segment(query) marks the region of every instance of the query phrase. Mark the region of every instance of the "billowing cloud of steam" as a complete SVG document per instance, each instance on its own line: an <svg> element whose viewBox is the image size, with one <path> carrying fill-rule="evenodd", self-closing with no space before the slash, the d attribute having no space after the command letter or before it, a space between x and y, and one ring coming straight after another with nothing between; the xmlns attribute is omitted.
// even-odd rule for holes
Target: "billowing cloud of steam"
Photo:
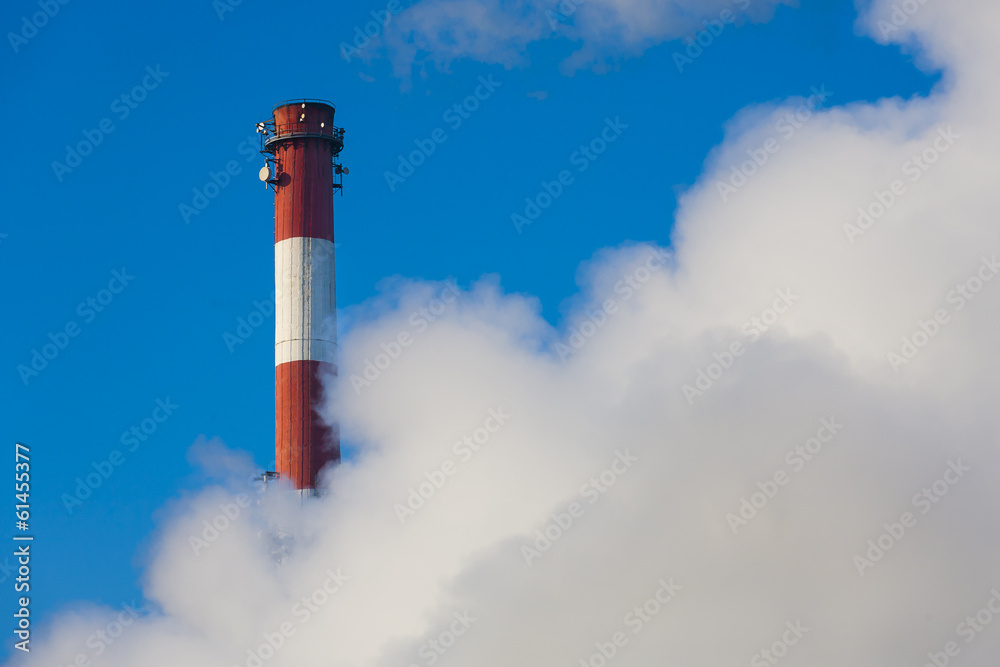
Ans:
<svg viewBox="0 0 1000 667"><path fill-rule="evenodd" d="M944 658L969 667L996 663L1000 628L988 606L1000 584L997 428L1000 193L993 182L999 145L996 29L1000 8L993 0L927 1L886 33L891 3L878 3L860 21L879 40L921 45L926 62L946 68L945 83L931 97L809 110L804 99L741 114L680 207L671 254L643 244L604 250L579 270L581 294L569 324L555 332L541 319L537 302L484 279L456 298L446 283L394 282L375 301L348 313L341 374L327 410L362 451L327 477L327 498L301 507L282 495L221 486L175 504L148 566L146 611L96 657L87 636L132 618L120 609L73 611L59 620L25 663L64 666L83 652L94 664L128 667L484 665L767 665L921 665ZM792 137L775 126L790 113L802 116ZM205 444L201 459L219 465L225 454ZM770 149L763 167L743 164Z"/></svg>
<svg viewBox="0 0 1000 667"><path fill-rule="evenodd" d="M571 73L583 67L603 68L623 56L640 54L647 48L668 40L685 37L691 39L713 22L722 31L727 24L768 20L778 4L796 4L793 0L423 0L406 9L387 23L381 42L390 56L395 74L407 81L415 65L422 70L431 64L446 72L456 60L469 59L511 67L526 64L528 45L547 39L566 38L578 44L577 50L561 64L563 71Z"/></svg>

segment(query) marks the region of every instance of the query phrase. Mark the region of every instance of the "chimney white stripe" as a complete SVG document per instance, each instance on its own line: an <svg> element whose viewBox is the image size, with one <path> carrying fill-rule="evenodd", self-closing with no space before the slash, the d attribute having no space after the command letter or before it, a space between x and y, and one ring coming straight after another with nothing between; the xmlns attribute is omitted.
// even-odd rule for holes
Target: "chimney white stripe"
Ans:
<svg viewBox="0 0 1000 667"><path fill-rule="evenodd" d="M336 363L336 311L334 257L333 243L329 240L306 237L294 237L277 242L275 249L275 364L304 360Z"/></svg>

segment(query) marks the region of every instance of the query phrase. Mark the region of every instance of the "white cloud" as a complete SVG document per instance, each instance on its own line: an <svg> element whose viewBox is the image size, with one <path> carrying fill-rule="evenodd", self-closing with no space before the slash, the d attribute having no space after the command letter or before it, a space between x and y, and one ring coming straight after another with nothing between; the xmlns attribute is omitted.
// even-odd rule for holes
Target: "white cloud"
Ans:
<svg viewBox="0 0 1000 667"><path fill-rule="evenodd" d="M1000 248L994 163L998 151L995 27L1000 7L990 2L928 0L891 39L921 38L933 61L947 67L946 83L928 99L892 100L817 110L727 202L716 184L777 132L775 122L803 102L750 112L734 123L726 141L708 160L704 177L681 201L670 265L639 272L653 249L639 244L601 252L580 270L582 304L563 333L550 330L530 297L502 293L495 279L483 280L423 330L420 314L443 286L418 282L394 283L385 297L348 314L340 394L335 403L346 437L365 444L359 459L332 472L328 498L299 509L275 493L237 518L198 557L188 541L232 499L216 489L195 502L179 502L149 571L146 592L157 611L128 628L95 665L240 665L287 621L295 631L262 665L429 665L432 639L450 644L434 665L578 665L624 632L614 665L744 665L786 635L787 622L809 628L783 659L789 664L922 665L954 640L963 665L990 664L1000 645L1000 625L970 635L959 624L985 606L997 586L998 535L990 508L997 506L997 313L1000 279L982 282ZM86 648L87 629L108 621L88 614L67 617L25 662L64 665ZM898 178L906 192L852 245L843 228ZM415 336L375 381L355 392L348 380L404 330ZM886 360L943 309L949 318L898 372ZM941 127L961 135L915 182L903 170L907 161L933 147ZM433 487L448 460L456 467L402 526L394 507L426 481ZM499 407L511 416L471 455L452 444L476 433ZM319 591L338 567L350 578L300 623L302 598ZM635 613L669 580L683 587L670 602L637 626ZM295 536L290 558L275 569L266 548L279 528ZM529 567L524 552L554 520L563 532ZM844 425L821 450L807 454L825 419ZM858 563L880 539L892 547L859 575ZM452 645L448 630L466 610L477 620ZM892 6L884 1L867 12L862 24L873 30ZM683 384L696 386L699 371L715 377L701 395L685 398ZM556 342L584 344L563 364ZM743 327L755 317L770 328L757 339ZM620 451L639 459L609 477ZM744 498L762 506L736 523ZM604 320L594 312L611 298L614 312ZM794 293L793 307L776 300L779 289ZM973 296L948 300L959 284Z"/></svg>
<svg viewBox="0 0 1000 667"><path fill-rule="evenodd" d="M485 0L421 0L400 13L386 28L382 41L392 61L395 74L407 81L415 66L423 72L429 64L447 72L454 61L472 59L509 68L526 64L528 46L535 42L560 37L577 42L578 48L561 66L567 73L588 66L603 68L624 56L641 54L646 49L662 42L693 35L721 17L733 22L769 20L777 4L794 4L794 0L624 0Z"/></svg>

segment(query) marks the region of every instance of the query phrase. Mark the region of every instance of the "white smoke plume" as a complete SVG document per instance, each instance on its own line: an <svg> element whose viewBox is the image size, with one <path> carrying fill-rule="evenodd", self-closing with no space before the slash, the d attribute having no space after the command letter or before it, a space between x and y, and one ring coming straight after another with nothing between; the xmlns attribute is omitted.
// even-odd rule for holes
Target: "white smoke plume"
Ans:
<svg viewBox="0 0 1000 667"><path fill-rule="evenodd" d="M390 57L395 74L407 81L415 67L424 73L430 64L445 72L458 60L472 59L509 68L526 64L528 47L534 43L563 37L574 43L577 49L560 65L564 72L571 73L585 67L605 69L625 56L637 55L662 42L679 38L694 40L697 31L709 30L708 24L715 23L718 31L728 25L769 20L778 4L798 4L793 0L421 0L389 20L379 42Z"/></svg>
<svg viewBox="0 0 1000 667"><path fill-rule="evenodd" d="M695 665L995 665L1000 651L1000 551L997 431L1000 198L996 177L1000 6L991 0L912 0L865 9L858 26L880 41L904 44L946 75L930 97L810 109L805 99L742 114L680 205L670 251L639 244L601 251L579 271L580 297L566 328L554 332L531 297L504 293L494 278L459 293L445 283L397 282L371 303L348 312L340 377L326 409L361 451L326 477L326 498L301 507L287 497L220 486L174 504L153 550L138 615L122 609L68 611L21 665L70 665L81 653L93 665L296 667L321 664L340 667ZM790 113L803 116L791 139L775 127ZM199 457L216 465L226 456L211 446Z"/></svg>

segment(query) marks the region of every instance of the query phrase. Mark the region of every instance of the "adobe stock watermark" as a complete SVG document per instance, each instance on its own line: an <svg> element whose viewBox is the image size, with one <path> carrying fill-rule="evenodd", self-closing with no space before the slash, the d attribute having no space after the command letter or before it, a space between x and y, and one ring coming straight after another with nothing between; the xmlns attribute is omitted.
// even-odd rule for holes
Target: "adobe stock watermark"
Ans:
<svg viewBox="0 0 1000 667"><path fill-rule="evenodd" d="M213 0L212 6L215 11L220 22L224 21L226 17L226 14L233 12L238 5L242 4L243 0Z"/></svg>
<svg viewBox="0 0 1000 667"><path fill-rule="evenodd" d="M324 572L327 576L321 584L308 595L304 596L291 607L288 617L273 630L260 634L263 641L254 648L247 649L246 658L242 665L246 667L260 667L274 656L277 651L286 644L289 639L294 636L298 629L295 622L300 626L304 625L341 590L350 577L342 573L339 567L334 571L328 569Z"/></svg>
<svg viewBox="0 0 1000 667"><path fill-rule="evenodd" d="M843 228L848 241L853 245L858 237L865 235L909 190L907 184L901 179L894 179L885 190L877 190L873 192L873 198L868 204L857 209L858 216L855 223L844 223ZM938 135L933 142L919 153L913 155L901 165L901 171L904 176L909 176L909 182L914 184L920 181L923 177L940 158L952 148L961 136L955 133L950 125L946 128L939 128Z"/></svg>
<svg viewBox="0 0 1000 667"><path fill-rule="evenodd" d="M669 252L653 248L645 262L616 282L614 286L614 293L621 296L605 299L596 310L585 309L585 316L580 323L569 328L566 343L557 342L554 347L561 360L565 363L569 357L579 351L608 321L611 317L619 312L619 307L631 299L633 295L643 288L655 272L663 268L672 256Z"/></svg>
<svg viewBox="0 0 1000 667"><path fill-rule="evenodd" d="M222 339L231 355L238 346L242 344L252 336L254 332L274 315L276 292L272 291L270 297L262 301L256 300L252 301L254 308L245 316L236 317L236 326L233 332L226 331L222 335Z"/></svg>
<svg viewBox="0 0 1000 667"><path fill-rule="evenodd" d="M370 11L373 20L366 22L364 26L354 26L353 46L341 41L339 46L341 57L349 64L353 58L359 58L362 52L370 45L372 40L382 33L385 27L390 24L394 15L398 15L403 9L400 0L389 0L386 10Z"/></svg>
<svg viewBox="0 0 1000 667"><path fill-rule="evenodd" d="M416 337L421 334L446 311L451 304L455 303L460 293L457 285L449 279L438 296L430 301L427 305L412 312L408 319L409 328L401 331L387 343L381 341L380 346L383 351L372 358L365 358L362 375L355 374L350 375L350 381L356 394L360 394L363 389L371 386L402 354L405 349L412 345Z"/></svg>
<svg viewBox="0 0 1000 667"><path fill-rule="evenodd" d="M513 212L510 218L518 234L523 233L522 228L533 223L541 216L542 212L550 207L561 195L567 187L575 182L575 178L569 169L562 169L551 182L541 181L541 188L534 196L525 198L525 206L522 213ZM598 157L606 151L610 144L615 142L629 125L621 122L617 115L614 120L606 117L604 127L588 144L581 144L567 159L579 174L585 172Z"/></svg>
<svg viewBox="0 0 1000 667"><path fill-rule="evenodd" d="M491 408L482 426L463 436L451 446L451 451L460 459L458 463L449 458L442 461L440 465L424 473L424 480L417 485L406 490L406 503L397 503L392 506L400 523L404 524L426 505L429 500L448 483L448 479L457 473L461 464L467 463L488 443L495 433L501 429L510 417L503 409L502 404L495 409Z"/></svg>
<svg viewBox="0 0 1000 667"><path fill-rule="evenodd" d="M555 11L548 9L544 12L545 16L549 23L550 27L553 31L557 30L560 25L570 23L572 17L575 12L586 0L559 0Z"/></svg>
<svg viewBox="0 0 1000 667"><path fill-rule="evenodd" d="M833 95L823 84L818 90L815 86L811 86L812 93L805 102L783 116L775 123L774 129L777 134L768 138L759 147L745 151L750 158L739 165L731 165L729 178L725 181L716 179L716 187L723 202L728 201L729 197L737 192L768 162L771 156L779 152L782 146L782 141L789 141L798 130L805 126L813 116L815 109Z"/></svg>
<svg viewBox="0 0 1000 667"><path fill-rule="evenodd" d="M275 313L277 290L273 290L268 298L252 301L253 308L244 316L240 316L235 319L236 324L232 331L226 331L222 333L222 340L231 354L235 352L236 348L244 343L262 326L268 322L273 322L273 317ZM337 243L321 243L312 245L312 267L324 267L329 266L341 244ZM282 276L276 276L276 284L285 285L296 283L292 278L294 271L292 264L285 264Z"/></svg>
<svg viewBox="0 0 1000 667"><path fill-rule="evenodd" d="M182 202L178 205L179 213L185 224L189 224L192 217L200 215L209 205L230 184L234 178L243 172L243 167L236 159L230 159L217 171L210 170L203 185L192 189L192 196L190 203ZM242 157L245 164L260 159L257 134L251 134L236 146L235 152Z"/></svg>
<svg viewBox="0 0 1000 667"><path fill-rule="evenodd" d="M418 656L428 667L434 664L447 653L468 630L479 620L472 616L469 610L461 612L453 612L451 621L448 628L442 631L432 638L421 644L417 652ZM420 667L420 663L412 662L407 667Z"/></svg>
<svg viewBox="0 0 1000 667"><path fill-rule="evenodd" d="M852 560L860 576L864 576L866 570L873 568L875 563L880 562L888 552L905 537L907 531L913 529L918 523L918 516L909 511L901 514L896 522L883 524L884 531L875 538L867 541L867 550L861 555L855 555ZM972 468L963 465L961 459L949 460L941 477L911 497L911 503L921 516L928 514Z"/></svg>
<svg viewBox="0 0 1000 667"><path fill-rule="evenodd" d="M114 644L136 620L142 616L135 600L130 603L123 603L120 611L113 620L98 628L86 638L85 645L88 650L77 653L72 660L67 662L65 667L91 667L94 658L100 657L107 651L108 647ZM60 663L59 667L63 667Z"/></svg>
<svg viewBox="0 0 1000 667"><path fill-rule="evenodd" d="M791 468L790 472L780 467L764 482L756 481L757 490L749 495L749 499L745 496L740 498L739 507L736 513L727 513L725 518L733 534L737 534L739 529L749 524L770 501L774 499L782 487L786 486L795 475L803 470L807 464L820 454L826 444L830 444L844 426L834 417L820 419L820 425L813 436L788 451L784 458L785 463Z"/></svg>
<svg viewBox="0 0 1000 667"><path fill-rule="evenodd" d="M82 477L76 477L76 486L73 493L63 493L60 498L68 514L72 515L94 492L103 485L126 460L126 452L130 454L136 452L180 406L172 402L169 396L164 399L156 399L154 408L150 415L121 434L120 441L125 451L118 449L112 450L106 459L92 462L93 471Z"/></svg>
<svg viewBox="0 0 1000 667"><path fill-rule="evenodd" d="M902 336L899 350L887 352L887 360L894 372L898 373L901 367L911 362L941 331L944 326L951 322L952 314L961 311L1000 271L1000 264L994 254L991 258L983 257L979 266L972 276L957 284L946 296L946 303L952 305L951 314L947 308L938 308L928 320L918 319L916 329L908 336Z"/></svg>
<svg viewBox="0 0 1000 667"><path fill-rule="evenodd" d="M246 494L238 494L232 502L220 503L218 507L220 511L210 518L203 521L201 532L197 535L193 534L189 535L189 543L196 558L213 543L240 517L244 510L251 506L251 498Z"/></svg>
<svg viewBox="0 0 1000 667"><path fill-rule="evenodd" d="M983 632L988 628L996 617L1000 615L1000 592L996 587L990 590L990 596L982 608L975 612L970 614L955 627L955 634L964 640L965 647L970 644ZM928 660L923 667L947 667L951 660L960 655L962 648L957 641L951 640L946 642L941 651L932 651L927 653Z"/></svg>
<svg viewBox="0 0 1000 667"><path fill-rule="evenodd" d="M929 0L902 0L904 1L892 4L892 11L887 19L882 19L878 20L876 25L883 39L887 38L891 34L897 32L909 22L910 18L916 14Z"/></svg>
<svg viewBox="0 0 1000 667"><path fill-rule="evenodd" d="M36 348L32 348L29 364L19 364L16 369L24 385L28 386L31 379L35 378L50 365L69 344L71 340L81 334L83 329L76 319L70 319L54 333L50 332L47 335L49 342L43 344L40 351ZM129 274L124 266L120 271L112 270L112 278L108 281L107 286L78 304L75 312L82 320L84 325L89 324L112 303L116 295L121 294L136 276Z"/></svg>
<svg viewBox="0 0 1000 667"><path fill-rule="evenodd" d="M66 152L63 162L53 161L51 165L58 182L62 182L65 175L72 172L81 165L84 158L92 154L95 148L102 143L106 136L112 133L117 128L111 117L105 117L98 122L96 128L82 130L83 139L72 145L65 145ZM154 67L148 65L145 69L146 73L139 82L128 91L115 98L110 105L110 110L120 121L124 121L147 97L150 92L156 89L170 73L162 71L159 64Z"/></svg>
<svg viewBox="0 0 1000 667"><path fill-rule="evenodd" d="M753 656L750 661L751 667L768 667L777 663L788 654L789 649L797 644L810 629L803 626L800 620L786 622L784 631L781 638L772 643L768 648L763 649Z"/></svg>
<svg viewBox="0 0 1000 667"><path fill-rule="evenodd" d="M396 188L414 174L417 168L423 165L426 161L449 137L444 128L438 127L431 131L427 138L414 140L415 149L404 155L398 155L398 165L394 171L385 170L384 177L390 192L395 192ZM493 79L493 74L478 77L479 84L469 96L447 108L442 115L442 119L453 131L457 131L485 101L490 98L502 83Z"/></svg>
<svg viewBox="0 0 1000 667"><path fill-rule="evenodd" d="M683 53L675 51L672 56L679 73L683 73L685 67L692 64L703 55L705 49L714 44L716 39L721 36L728 26L735 23L737 16L731 9L726 8L720 12L717 19L702 21L704 29L682 41L687 46ZM746 10L751 4L750 0L731 0L741 10Z"/></svg>
<svg viewBox="0 0 1000 667"><path fill-rule="evenodd" d="M685 384L680 388L689 405L693 405L695 398L703 396L734 364L736 360L746 352L747 348L740 340L732 342L722 353L713 353L713 361L703 369L698 368L694 384ZM741 325L740 331L749 338L749 343L754 343L794 306L800 297L792 293L790 288L776 290L776 297L769 308L765 308L758 316L751 317Z"/></svg>
<svg viewBox="0 0 1000 667"><path fill-rule="evenodd" d="M68 4L71 0L39 0L37 4L41 11L34 12L30 17L22 16L20 29L17 33L9 31L7 36L15 55L19 52L20 48L38 35L39 30L45 27L59 12L62 6Z"/></svg>
<svg viewBox="0 0 1000 667"><path fill-rule="evenodd" d="M627 448L624 452L617 450L616 455L609 466L581 485L579 492L581 499L568 504L565 511L556 511L543 528L535 531L535 540L529 545L521 545L520 552L529 567L545 553L583 517L588 505L594 505L640 458L632 455Z"/></svg>
<svg viewBox="0 0 1000 667"><path fill-rule="evenodd" d="M483 424L453 443L452 451L459 459L458 464L450 458L446 459L438 466L424 473L424 480L415 487L408 488L405 503L394 503L393 508L400 523L404 524L426 505L427 501L434 497L455 474L459 471L461 464L468 463L508 421L511 416L503 410L502 405L488 411L488 415Z"/></svg>
<svg viewBox="0 0 1000 667"><path fill-rule="evenodd" d="M631 637L623 630L614 631L607 641L599 641L594 644L595 650L586 657L579 659L579 667L606 667L619 653L621 649L628 645L631 638L637 635L663 611L670 602L674 600L683 587L675 583L672 577L666 580L662 578L657 581L658 586L649 598L626 613L623 619L623 625L631 631Z"/></svg>

